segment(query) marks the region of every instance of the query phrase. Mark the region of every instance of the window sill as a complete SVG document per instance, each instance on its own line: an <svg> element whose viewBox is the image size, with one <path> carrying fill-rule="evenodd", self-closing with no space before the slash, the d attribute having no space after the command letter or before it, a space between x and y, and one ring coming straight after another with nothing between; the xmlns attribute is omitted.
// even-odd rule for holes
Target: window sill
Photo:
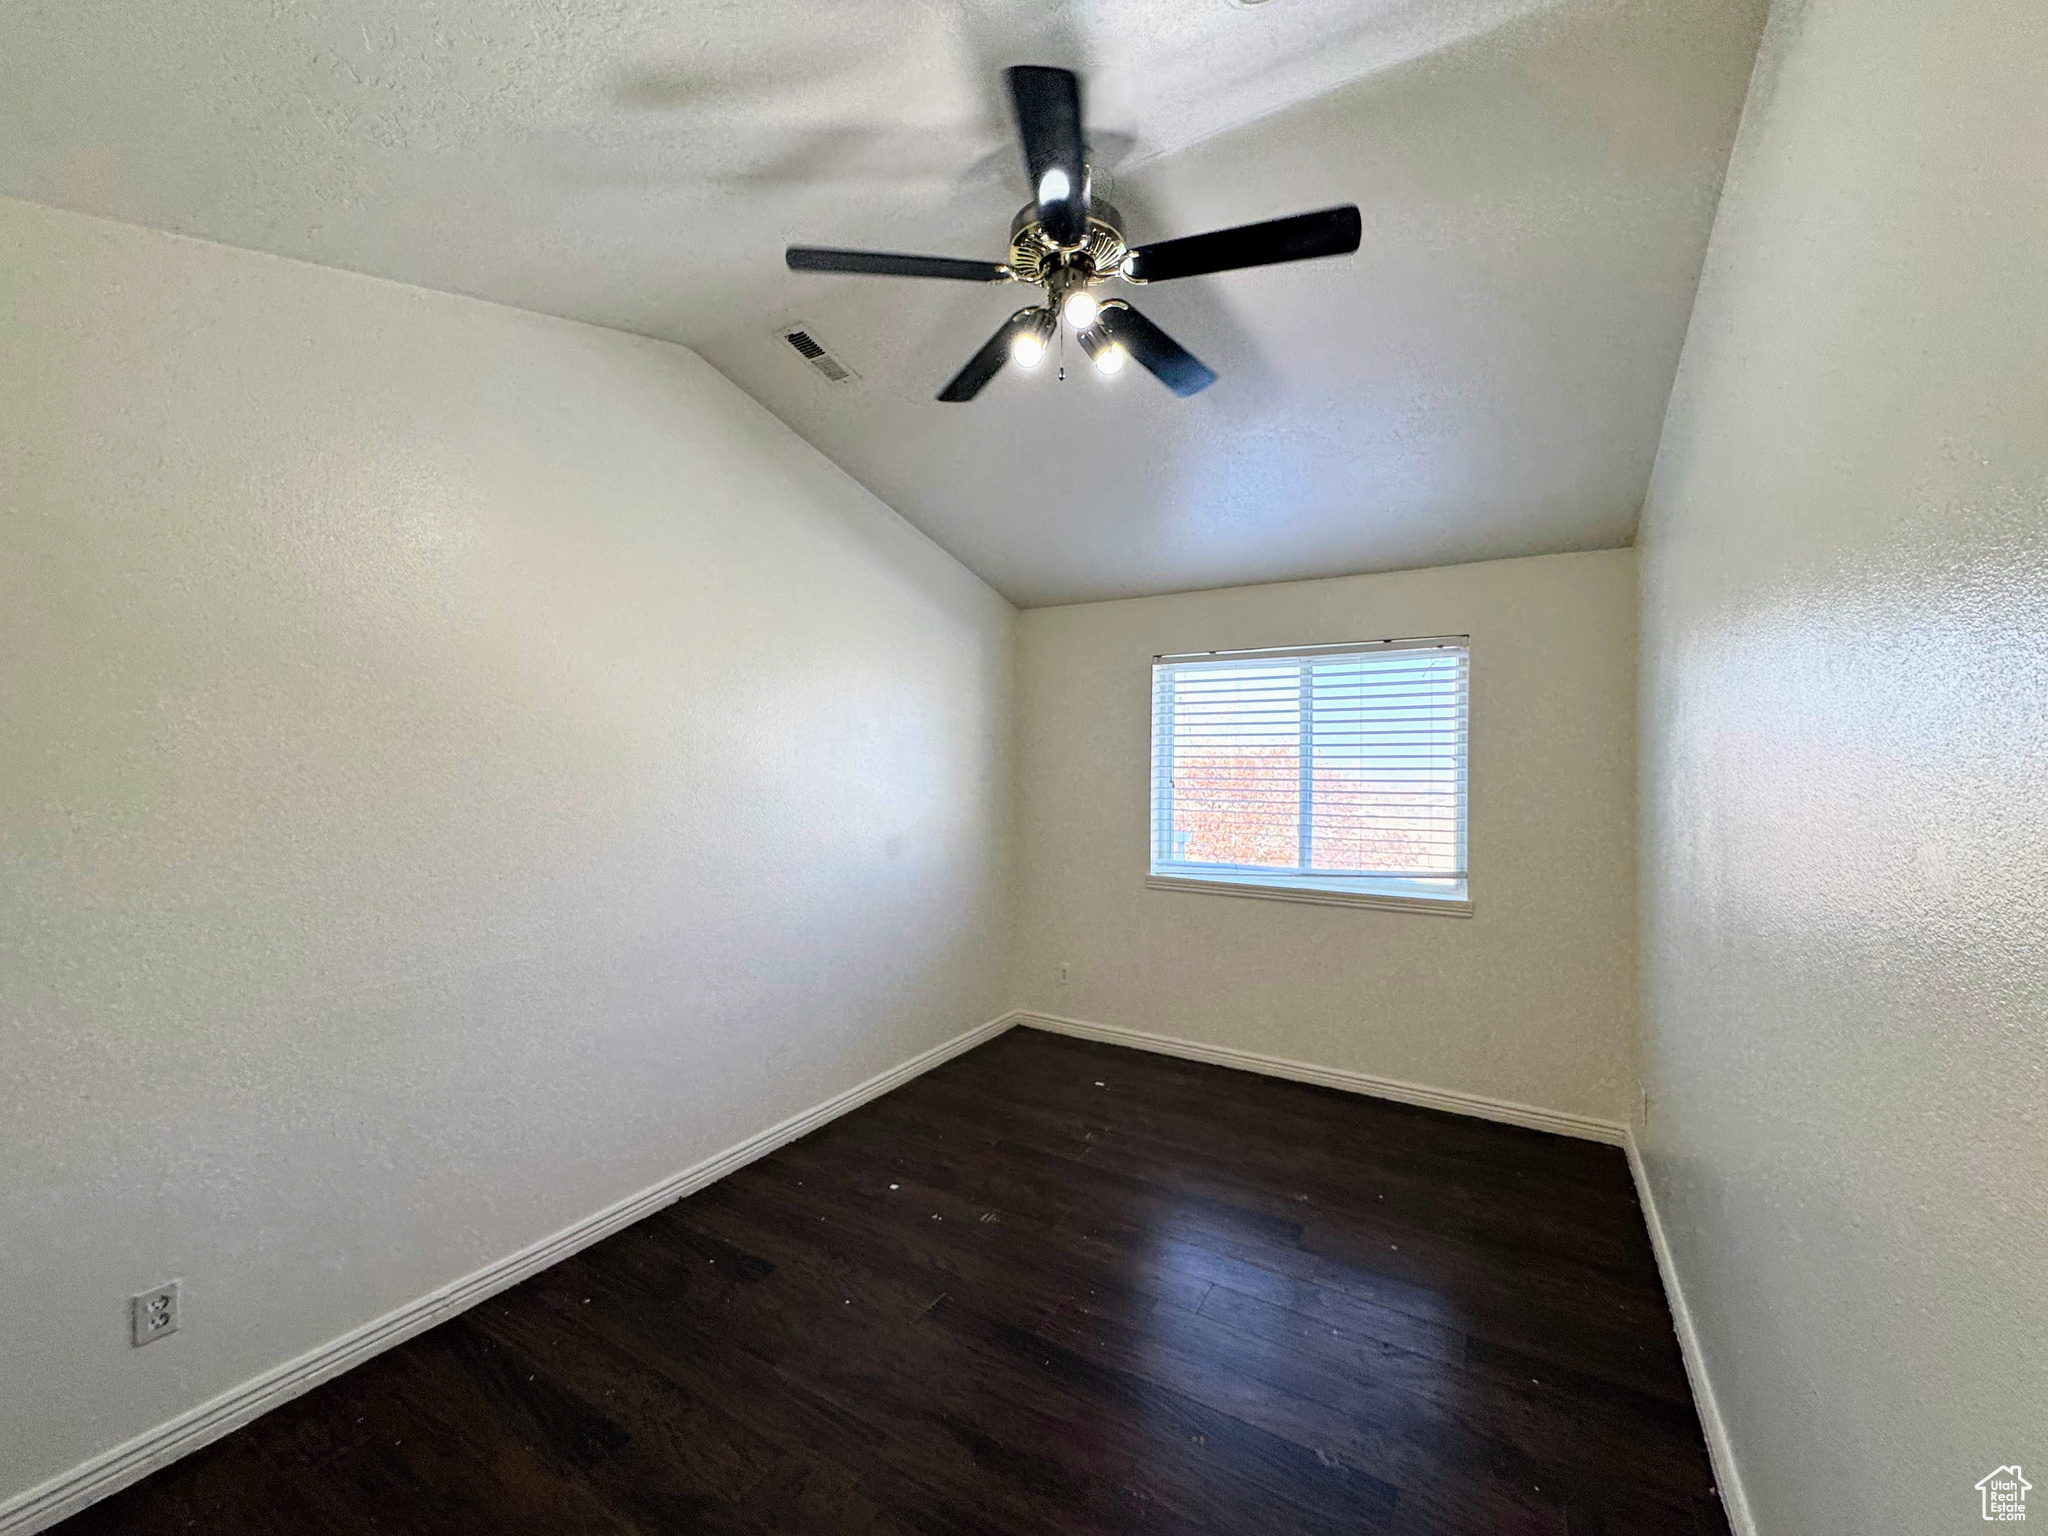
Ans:
<svg viewBox="0 0 2048 1536"><path fill-rule="evenodd" d="M1475 908L1468 897L1434 897L1350 889L1308 887L1233 878L1206 878L1153 874L1147 876L1146 885L1153 889L1229 895L1317 904L1405 911L1452 917L1472 917Z"/></svg>

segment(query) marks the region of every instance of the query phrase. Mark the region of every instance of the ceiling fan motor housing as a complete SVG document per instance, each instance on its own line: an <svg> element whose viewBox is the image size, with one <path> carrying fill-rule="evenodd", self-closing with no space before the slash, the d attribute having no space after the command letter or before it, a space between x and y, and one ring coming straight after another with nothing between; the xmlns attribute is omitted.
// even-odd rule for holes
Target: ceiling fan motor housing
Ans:
<svg viewBox="0 0 2048 1536"><path fill-rule="evenodd" d="M1129 249L1121 230L1121 216L1113 206L1098 200L1091 205L1085 237L1073 248L1062 248L1044 228L1035 205L1026 205L1013 220L1008 265L1017 280L1044 286L1056 310L1069 292L1119 275Z"/></svg>

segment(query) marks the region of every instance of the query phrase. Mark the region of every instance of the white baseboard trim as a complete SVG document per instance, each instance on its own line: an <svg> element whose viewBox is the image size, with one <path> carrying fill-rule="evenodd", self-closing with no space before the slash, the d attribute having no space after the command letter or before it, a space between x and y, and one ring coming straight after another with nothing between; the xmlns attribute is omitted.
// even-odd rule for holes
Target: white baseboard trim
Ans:
<svg viewBox="0 0 2048 1536"><path fill-rule="evenodd" d="M1628 1130L1624 1145L1674 1325L1723 1508L1735 1536L1760 1536L1741 1478L1731 1442L1706 1366L1692 1315L1632 1127Z"/></svg>
<svg viewBox="0 0 2048 1536"><path fill-rule="evenodd" d="M1011 1028L1018 1016L1007 1012L750 1137L697 1164L255 1378L0 1505L0 1536L23 1536L44 1529L159 1468L252 1421L256 1417L470 1307Z"/></svg>
<svg viewBox="0 0 2048 1536"><path fill-rule="evenodd" d="M1628 1130L1624 1124L1515 1102L1451 1090L1121 1027L1022 1010L1012 1016L1018 1025L1357 1093L1618 1146L1626 1145Z"/></svg>

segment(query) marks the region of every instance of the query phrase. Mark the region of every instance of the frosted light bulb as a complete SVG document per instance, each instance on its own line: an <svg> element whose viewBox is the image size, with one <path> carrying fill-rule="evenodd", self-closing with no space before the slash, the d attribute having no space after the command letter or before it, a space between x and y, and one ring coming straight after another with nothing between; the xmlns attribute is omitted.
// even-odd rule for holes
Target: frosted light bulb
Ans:
<svg viewBox="0 0 2048 1536"><path fill-rule="evenodd" d="M1042 176L1038 191L1038 201L1042 205L1064 201L1069 195L1071 186L1068 176L1062 168L1054 167L1048 169Z"/></svg>
<svg viewBox="0 0 2048 1536"><path fill-rule="evenodd" d="M1127 354L1121 345L1112 343L1094 354L1093 361L1097 369L1105 375L1114 375L1122 369L1127 359Z"/></svg>
<svg viewBox="0 0 2048 1536"><path fill-rule="evenodd" d="M1047 349L1044 337L1034 330L1023 330L1013 336L1010 346L1011 360L1022 368L1029 369L1035 367L1044 359Z"/></svg>
<svg viewBox="0 0 2048 1536"><path fill-rule="evenodd" d="M1085 290L1076 290L1066 297L1062 306L1062 315L1066 322L1077 331L1085 331L1094 325L1100 313L1101 305L1094 295Z"/></svg>

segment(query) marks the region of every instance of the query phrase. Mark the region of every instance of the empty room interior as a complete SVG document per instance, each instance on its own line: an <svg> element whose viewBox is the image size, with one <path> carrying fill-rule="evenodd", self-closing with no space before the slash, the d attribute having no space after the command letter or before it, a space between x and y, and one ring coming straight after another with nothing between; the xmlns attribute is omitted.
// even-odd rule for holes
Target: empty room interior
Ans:
<svg viewBox="0 0 2048 1536"><path fill-rule="evenodd" d="M0 20L0 1534L1468 1534L1472 1536L1931 1536L2048 1519L2048 10L2012 0L872 0L859 6L630 0L17 1Z"/></svg>

